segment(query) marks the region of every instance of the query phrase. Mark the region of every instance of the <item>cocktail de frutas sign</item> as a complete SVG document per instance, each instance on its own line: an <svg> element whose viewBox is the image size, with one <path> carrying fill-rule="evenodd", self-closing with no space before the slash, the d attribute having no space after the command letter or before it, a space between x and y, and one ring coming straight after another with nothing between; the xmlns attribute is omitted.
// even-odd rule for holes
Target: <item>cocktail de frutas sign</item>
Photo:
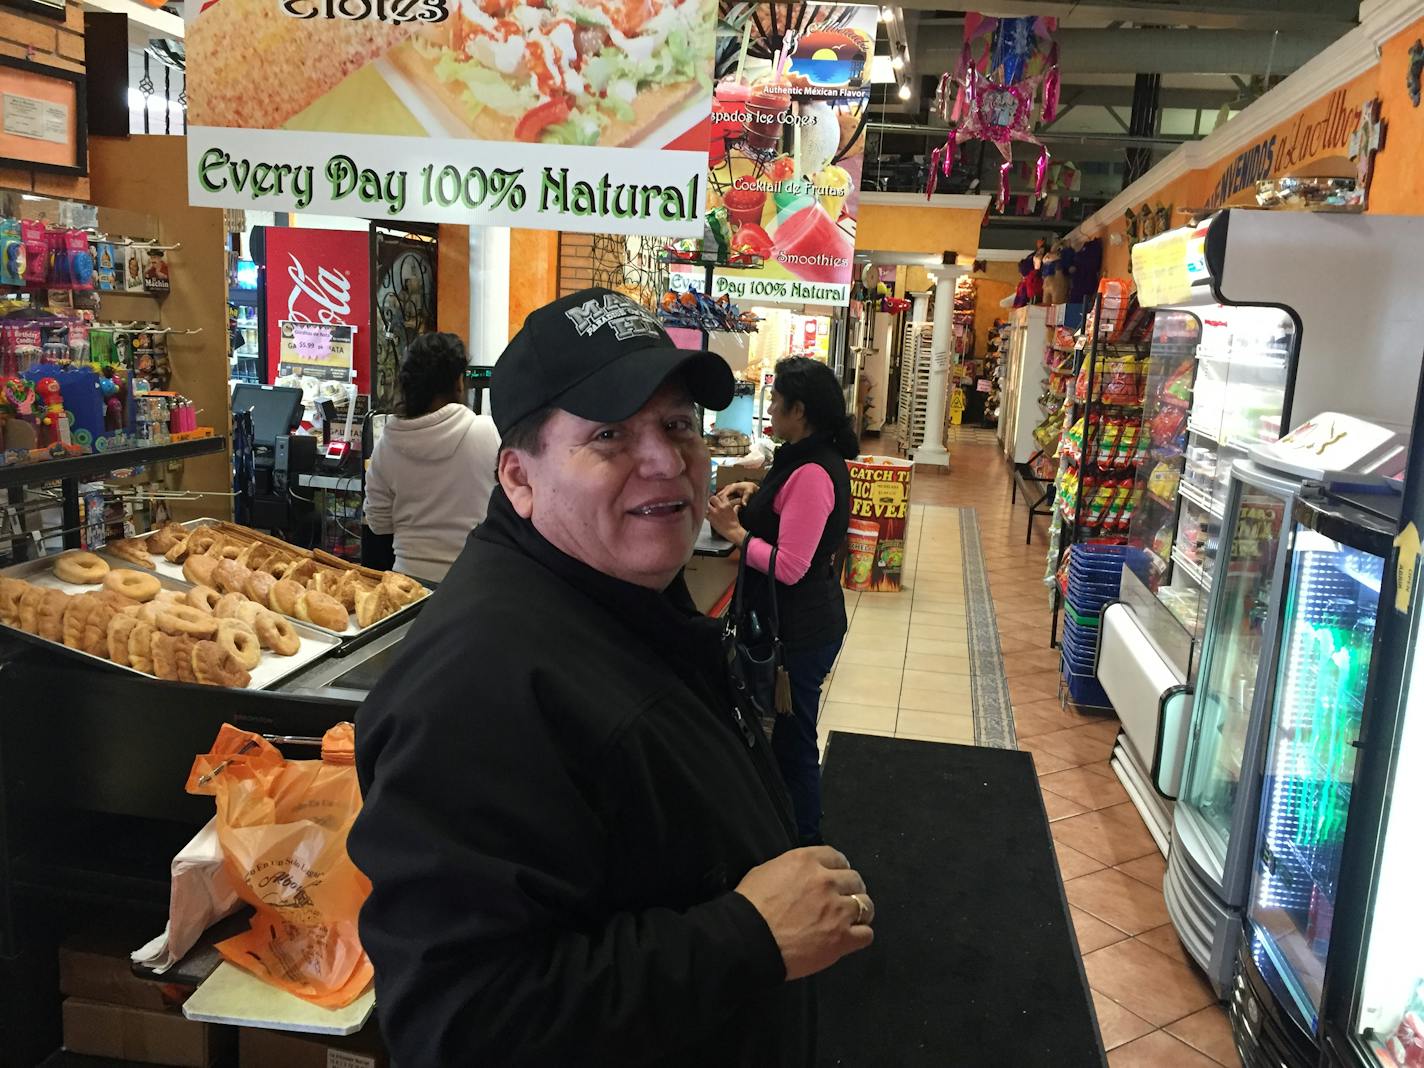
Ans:
<svg viewBox="0 0 1424 1068"><path fill-rule="evenodd" d="M652 0L637 6L614 0L547 0L538 7L515 0L210 0L188 5L189 195L195 205L578 231L697 236L703 228L716 0Z"/></svg>

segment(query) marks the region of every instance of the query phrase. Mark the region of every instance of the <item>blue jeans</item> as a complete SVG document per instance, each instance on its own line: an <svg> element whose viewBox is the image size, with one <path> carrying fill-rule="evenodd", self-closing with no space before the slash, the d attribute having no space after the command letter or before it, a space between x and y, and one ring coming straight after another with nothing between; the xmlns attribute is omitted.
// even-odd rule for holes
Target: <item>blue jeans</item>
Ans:
<svg viewBox="0 0 1424 1068"><path fill-rule="evenodd" d="M817 723L821 685L834 663L843 641L843 637L823 646L785 652L785 662L789 677L793 710L791 714L776 716L771 745L793 804L798 832L802 845L820 843L821 803L821 776L817 734Z"/></svg>

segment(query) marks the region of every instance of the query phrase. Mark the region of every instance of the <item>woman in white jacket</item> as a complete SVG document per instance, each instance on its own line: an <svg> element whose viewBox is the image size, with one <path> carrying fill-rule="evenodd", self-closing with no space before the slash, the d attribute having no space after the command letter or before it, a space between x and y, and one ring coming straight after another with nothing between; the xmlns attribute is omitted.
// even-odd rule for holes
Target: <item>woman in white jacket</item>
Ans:
<svg viewBox="0 0 1424 1068"><path fill-rule="evenodd" d="M396 418L389 421L376 446L367 472L364 522L377 535L393 535L395 570L422 579L439 582L459 554L471 529L484 520L494 481L500 438L491 417L475 415L464 403L467 354L461 338L449 333L432 333L419 336L409 347L399 370L400 399Z"/></svg>

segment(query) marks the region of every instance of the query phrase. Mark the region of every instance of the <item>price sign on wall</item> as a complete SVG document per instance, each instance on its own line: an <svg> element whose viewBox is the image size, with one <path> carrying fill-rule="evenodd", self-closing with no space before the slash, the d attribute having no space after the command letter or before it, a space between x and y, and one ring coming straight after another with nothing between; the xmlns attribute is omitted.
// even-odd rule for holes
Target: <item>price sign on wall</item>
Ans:
<svg viewBox="0 0 1424 1068"><path fill-rule="evenodd" d="M349 325L297 322L285 320L279 323L280 337L278 375L297 375L346 383L354 380L354 336L356 328Z"/></svg>

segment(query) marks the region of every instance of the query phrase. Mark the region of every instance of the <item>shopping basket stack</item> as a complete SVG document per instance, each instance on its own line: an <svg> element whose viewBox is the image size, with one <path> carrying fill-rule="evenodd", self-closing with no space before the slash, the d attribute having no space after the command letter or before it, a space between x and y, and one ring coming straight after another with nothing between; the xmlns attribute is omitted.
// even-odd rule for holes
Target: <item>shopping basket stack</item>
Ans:
<svg viewBox="0 0 1424 1068"><path fill-rule="evenodd" d="M1066 692L1072 702L1081 706L1110 708L1111 704L1095 675L1095 659L1103 608L1119 596L1123 561L1128 547L1085 543L1071 546L1069 562L1061 644L1062 662L1061 666Z"/></svg>

